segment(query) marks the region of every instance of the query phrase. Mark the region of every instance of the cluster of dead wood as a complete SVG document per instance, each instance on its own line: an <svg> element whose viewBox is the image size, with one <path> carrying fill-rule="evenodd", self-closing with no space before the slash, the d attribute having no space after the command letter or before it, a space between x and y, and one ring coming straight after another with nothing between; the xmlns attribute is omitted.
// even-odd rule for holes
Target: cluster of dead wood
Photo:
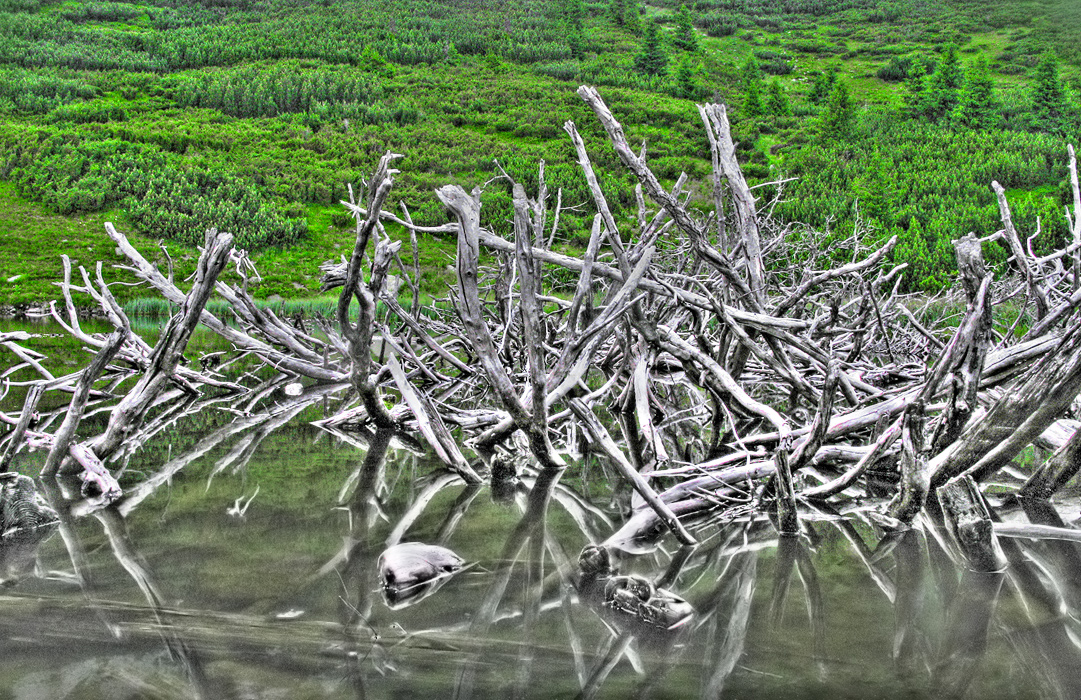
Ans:
<svg viewBox="0 0 1081 700"><path fill-rule="evenodd" d="M594 88L578 90L605 129L611 147L637 179L635 216L617 219L593 169L587 146L572 122L564 124L594 198L589 244L579 256L554 251L550 241L560 225L561 195L552 204L540 163L539 191L530 193L504 173L491 186L509 188L513 196L513 241L481 227L482 192L449 185L436 190L453 221L429 228L384 208L394 182L396 154L384 155L360 197L346 204L357 220L355 247L347 260L324 265L324 285L342 289L335 319L289 320L257 306L247 287L257 273L226 232L209 231L189 293L110 225L106 229L133 273L178 309L153 347L134 332L101 273L65 268L62 303L51 306L54 319L95 353L88 366L68 376L53 377L15 334L0 341L34 372L21 415L0 415L10 428L4 439L3 468L25 444L48 450L43 475L81 474L104 502L127 499L112 473L168 420L169 407L196 396L229 396L235 408L257 392L248 381L224 379L228 364L247 356L324 396L347 387L350 398L320 426L341 431L362 424L422 436L437 457L469 483L508 478L525 458L550 482L585 458L599 455L635 489L634 510L605 544L627 550L667 529L685 544L694 540L686 524L703 514L772 510L782 534L798 532L800 503L868 494L891 499L881 517L898 527L912 522L941 487L958 478L984 485L1022 458L1036 463L1019 493L1048 499L1078 471L1081 440L1070 417L1081 386L1081 330L1073 312L1081 301L1081 204L1073 149L1068 154L1074 196L1070 245L1042 258L1014 227L1003 190L995 183L1004 228L980 239L971 233L955 241L959 272L957 289L932 301L901 293L905 267L888 263L895 239L871 249L861 229L840 244L806 228L780 224L767 214L741 173L724 105L700 106L714 168L711 182L662 185ZM446 305L420 303L417 236L457 235L457 282ZM222 367L185 365L187 342L199 322L225 338L234 348ZM82 331L72 293L90 294L117 328L107 336ZM70 404L49 423L33 419L43 391L70 391ZM982 259L983 246L1006 245L1011 258L997 281ZM89 438L76 437L88 407L108 415L104 432ZM230 304L229 319L208 312L205 302L215 293ZM403 236L394 241L386 229L406 232L414 254L411 265L402 260ZM413 292L408 309L389 281L393 273ZM573 289L550 282L577 273ZM1008 308L1011 323L996 317L995 308Z"/></svg>

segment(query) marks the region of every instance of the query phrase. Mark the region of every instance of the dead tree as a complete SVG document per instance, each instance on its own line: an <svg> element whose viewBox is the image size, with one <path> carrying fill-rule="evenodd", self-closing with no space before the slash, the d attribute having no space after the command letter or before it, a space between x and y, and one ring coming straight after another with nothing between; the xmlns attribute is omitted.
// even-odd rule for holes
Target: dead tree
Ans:
<svg viewBox="0 0 1081 700"><path fill-rule="evenodd" d="M5 464L26 444L49 449L45 474L79 470L112 500L125 498L109 466L125 457L120 445L149 439L148 415L184 395L258 395L250 379L227 379L225 370L196 372L179 363L196 321L232 343L222 368L241 357L255 358L272 372L351 400L319 425L342 433L365 425L417 435L463 480L478 484L493 463L503 468L522 458L534 461L549 488L566 470L595 455L635 489L630 511L606 544L638 552L664 531L691 543L693 523L757 509L776 510L781 533L798 534L802 508L854 493L893 497L883 516L900 529L914 523L947 482L985 483L1032 444L1055 453L1023 491L1027 497L1051 497L1077 470L1073 405L1081 387L1081 330L1078 323L1081 197L1074 177L1073 243L1053 254L1038 258L1022 243L1001 188L996 188L1004 229L982 238L963 236L956 243L961 279L935 303L964 313L956 329L930 313L925 298L902 293L905 268L888 262L897 239L877 240L860 227L844 242L846 263L834 264L824 235L777 221L764 209L739 169L725 107L700 106L714 165L708 207L697 201L685 176L663 184L595 89L583 86L578 92L600 122L618 159L638 180L636 217L620 217L598 182L587 144L572 122L565 125L591 196L593 216L585 250L574 256L549 247L561 225L562 192L550 204L542 163L535 197L503 172L488 186L506 188L513 201L513 241L481 226L484 192L448 185L435 191L453 222L428 228L384 208L393 186L392 152L382 157L361 199L343 203L358 221L351 257L323 265L325 289L341 289L335 318L314 335L258 306L247 290L254 268L226 234L208 234L195 284L187 294L110 224L106 231L127 259L126 268L180 310L155 347L132 334L99 269L94 281L80 268L81 286L65 265L63 312L54 304L52 316L96 355L86 369L65 378L50 375L23 336L2 338L21 371L35 373L23 412L0 417L11 428L2 447ZM457 236L456 285L431 309L419 304L418 235ZM103 338L82 331L71 293L89 293L118 330ZM71 392L69 411L60 426L30 424L44 391ZM74 431L89 405L110 415L103 434L77 442ZM981 250L1002 241L1013 258L1008 269L988 271ZM1002 299L1022 299L1019 320L1007 325L994 311ZM229 321L206 311L205 302L215 292L231 307ZM550 270L578 275L573 289L552 285ZM403 278L413 303L401 303L390 271ZM122 397L112 395L118 377L140 377ZM404 264L399 254L404 240L413 247L413 265Z"/></svg>

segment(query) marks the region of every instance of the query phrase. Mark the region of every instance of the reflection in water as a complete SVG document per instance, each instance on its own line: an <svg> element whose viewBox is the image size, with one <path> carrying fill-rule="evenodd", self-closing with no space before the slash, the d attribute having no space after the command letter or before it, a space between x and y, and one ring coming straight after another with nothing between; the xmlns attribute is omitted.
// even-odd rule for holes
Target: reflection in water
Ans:
<svg viewBox="0 0 1081 700"><path fill-rule="evenodd" d="M998 599L1005 572L986 572L969 570L964 572L957 595L947 609L947 632L943 647L932 675L932 686L937 688L943 698L962 698L976 675L986 652L989 625Z"/></svg>
<svg viewBox="0 0 1081 700"><path fill-rule="evenodd" d="M16 473L6 472L0 474L0 586L10 587L34 572L37 562L37 552L39 545L55 531L59 518L56 511L47 505L38 492L32 479Z"/></svg>
<svg viewBox="0 0 1081 700"><path fill-rule="evenodd" d="M870 516L876 504L810 514L799 537L778 537L769 520L749 515L697 526L695 547L680 547L668 536L632 554L609 539L626 519L616 506L594 504L595 483L498 459L508 484L490 491L419 461L392 432L348 432L335 443L283 416L302 416L334 393L322 386L195 435L188 450L176 448L155 464L131 462L141 481L108 510L46 490L62 537L24 541L7 534L0 543L8 584L28 609L10 611L4 623L68 666L127 669L80 681L80 693L122 686L130 697L617 697L719 698L882 697L1081 698L1080 558L1076 543L1018 538L1002 542L1010 564L1005 572L975 573L955 564L948 540L928 518L910 530L888 531ZM1059 513L1044 502L1000 509L1001 516L1066 528ZM9 678L40 678L41 667L26 666L26 641L2 665ZM241 520L227 515L238 493L253 493L250 478L261 489Z"/></svg>

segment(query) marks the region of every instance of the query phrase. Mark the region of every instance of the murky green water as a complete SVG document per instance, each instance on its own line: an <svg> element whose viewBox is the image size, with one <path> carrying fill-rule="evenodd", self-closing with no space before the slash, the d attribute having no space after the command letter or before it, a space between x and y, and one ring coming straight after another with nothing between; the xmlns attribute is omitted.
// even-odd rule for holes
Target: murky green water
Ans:
<svg viewBox="0 0 1081 700"><path fill-rule="evenodd" d="M119 509L74 514L35 550L8 537L0 540L5 587L0 592L0 698L559 698L563 697L650 698L1074 698L1081 697L1081 551L1068 542L1005 541L1011 565L1003 574L976 574L954 565L931 522L901 536L888 536L864 505L841 515L806 509L804 537L780 542L764 517L698 525L693 551L662 539L654 551L619 561L620 570L645 577L689 601L695 614L673 632L627 631L619 615L576 591L578 554L585 545L605 539L622 521L630 497L607 486L609 476L600 464L574 465L551 491L551 501L538 518L526 519L535 477L527 471L511 502L497 502L488 488L471 489L431 461L393 442L384 459L371 459L373 434L332 435L309 424L336 409L345 394L308 387L305 397L289 397L282 381L253 405L214 404L164 426L125 466L121 479L131 499ZM392 609L382 600L376 559L389 544L401 541L444 545L467 561L436 593L408 607ZM1076 518L1077 500L1064 499L1059 514L1001 511L1005 518ZM50 352L60 364L78 360L60 340ZM33 475L41 455L22 454L17 469Z"/></svg>

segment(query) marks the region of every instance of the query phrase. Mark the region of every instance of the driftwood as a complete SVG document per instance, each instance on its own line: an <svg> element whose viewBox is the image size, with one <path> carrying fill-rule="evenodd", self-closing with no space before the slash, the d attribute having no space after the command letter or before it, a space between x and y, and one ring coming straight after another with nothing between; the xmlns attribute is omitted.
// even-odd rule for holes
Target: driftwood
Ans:
<svg viewBox="0 0 1081 700"><path fill-rule="evenodd" d="M927 299L902 293L905 269L888 263L896 242L858 229L846 241L778 222L765 212L740 171L726 111L720 104L700 107L714 165L709 206L700 210L685 177L664 185L595 89L583 86L578 93L596 115L620 161L636 178L637 216L624 218L610 203L575 124L565 124L592 197L588 244L579 256L550 249L565 227L561 191L552 206L540 163L536 197L503 173L488 185L506 189L512 200L513 241L482 227L483 192L447 184L436 192L453 221L428 228L384 208L394 185L393 152L381 158L362 196L343 203L358 221L350 258L324 264L324 289L341 289L334 319L285 320L257 305L247 290L254 268L228 235L209 232L192 288L186 293L110 224L106 231L128 260L124 267L180 310L153 347L132 332L98 268L96 278L66 261L61 301L50 314L96 355L86 369L64 378L51 375L23 333L0 338L18 362L5 374L30 373L25 409L0 418L9 428L0 458L6 464L26 445L48 449L45 475L79 473L109 500L127 499L112 472L174 416L172 406L224 396L246 426L248 409L275 387L319 385L320 401L346 397L319 426L362 444L369 425L416 446L421 439L466 484L521 473L515 462L531 463L549 492L565 471L596 455L636 489L630 512L604 543L639 552L669 530L688 544L694 519L734 517L750 510L776 510L779 532L798 535L803 511L855 493L893 497L882 517L899 529L920 524L920 515L962 476L978 488L1020 457L1031 444L1055 453L1021 491L1028 498L1050 498L1079 470L1073 406L1081 387L1081 329L1074 313L1081 300L1081 200L1072 148L1067 155L1073 184L1072 244L1040 259L1022 244L1001 188L995 186L1004 231L955 241L960 279L934 303L961 316L959 325L932 313ZM418 237L444 234L457 237L456 286L429 308L419 303ZM184 351L196 322L221 335L233 348L197 369L185 366ZM81 330L74 293L89 295L118 329L104 338ZM267 385L253 373L229 377L226 367L242 356L260 362L281 381ZM32 419L43 392L70 392L68 411ZM109 415L103 434L79 441L74 436L84 414L100 411ZM981 249L998 241L1005 242L1013 259L1005 270L988 270ZM213 293L229 303L229 323L205 309ZM1017 319L1008 325L994 313L1001 300L1013 299ZM404 264L398 250L407 237L413 250L413 265ZM242 463L254 437L221 465ZM266 429L291 415L288 410L262 419ZM125 377L137 380L121 397L112 393ZM531 502L543 509L548 496L539 492Z"/></svg>

